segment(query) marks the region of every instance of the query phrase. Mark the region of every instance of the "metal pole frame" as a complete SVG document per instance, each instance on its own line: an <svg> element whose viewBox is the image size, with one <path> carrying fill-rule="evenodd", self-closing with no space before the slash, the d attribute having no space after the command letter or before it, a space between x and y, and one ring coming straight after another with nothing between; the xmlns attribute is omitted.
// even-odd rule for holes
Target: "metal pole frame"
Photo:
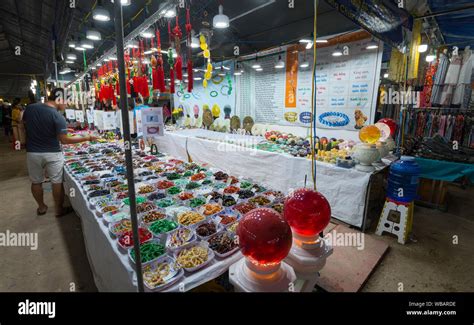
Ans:
<svg viewBox="0 0 474 325"><path fill-rule="evenodd" d="M126 164L126 171L130 204L130 210L133 236L134 240L135 263L136 267L137 283L138 292L143 292L144 290L141 259L138 224L136 209L136 197L133 170L132 149L129 120L125 71L124 50L123 23L122 7L121 1L114 1L114 18L116 41L120 91L121 94L119 103L122 116L123 133Z"/></svg>

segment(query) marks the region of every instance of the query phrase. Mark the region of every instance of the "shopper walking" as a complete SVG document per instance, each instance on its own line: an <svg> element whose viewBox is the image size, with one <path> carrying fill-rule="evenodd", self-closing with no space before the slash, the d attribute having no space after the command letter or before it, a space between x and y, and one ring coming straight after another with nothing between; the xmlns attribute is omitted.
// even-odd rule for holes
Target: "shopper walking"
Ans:
<svg viewBox="0 0 474 325"><path fill-rule="evenodd" d="M21 109L20 98L15 98L15 100L13 101L11 117L11 125L13 133L13 136L15 143L14 147L17 148L17 144L19 144L18 149L20 149L22 142L21 144L21 139L19 126L21 118L22 112L21 114Z"/></svg>
<svg viewBox="0 0 474 325"><path fill-rule="evenodd" d="M23 117L25 125L26 133L27 164L29 176L32 184L31 191L38 205L37 212L38 215L44 215L48 208L44 202L42 185L45 171L50 179L52 186L56 217L60 217L72 211L71 208L64 208L63 170L64 160L63 154L61 151L61 144L70 144L96 140L95 136L81 137L68 137L66 121L59 111L63 111L66 107L64 93L64 89L58 88L52 91L45 104L39 103L28 105Z"/></svg>

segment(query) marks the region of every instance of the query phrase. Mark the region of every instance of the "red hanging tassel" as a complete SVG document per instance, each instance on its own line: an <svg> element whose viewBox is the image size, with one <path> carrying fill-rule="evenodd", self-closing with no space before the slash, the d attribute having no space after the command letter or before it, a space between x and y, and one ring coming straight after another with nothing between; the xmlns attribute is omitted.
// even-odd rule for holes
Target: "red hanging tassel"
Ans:
<svg viewBox="0 0 474 325"><path fill-rule="evenodd" d="M192 58L188 58L187 66L188 76L188 92L191 93L193 89L193 80L194 82L193 75L193 65L191 59Z"/></svg>
<svg viewBox="0 0 474 325"><path fill-rule="evenodd" d="M182 64L183 64L181 56L178 56L176 60L174 68L176 71L176 77L177 79L182 81L183 79Z"/></svg>
<svg viewBox="0 0 474 325"><path fill-rule="evenodd" d="M158 88L162 93L166 92L165 81L164 71L163 66L163 62L160 63L157 70Z"/></svg>
<svg viewBox="0 0 474 325"><path fill-rule="evenodd" d="M160 89L158 80L159 78L158 70L157 68L153 68L152 71L152 81L153 89L156 90Z"/></svg>
<svg viewBox="0 0 474 325"><path fill-rule="evenodd" d="M170 69L170 94L174 94L175 92L175 78L173 69Z"/></svg>

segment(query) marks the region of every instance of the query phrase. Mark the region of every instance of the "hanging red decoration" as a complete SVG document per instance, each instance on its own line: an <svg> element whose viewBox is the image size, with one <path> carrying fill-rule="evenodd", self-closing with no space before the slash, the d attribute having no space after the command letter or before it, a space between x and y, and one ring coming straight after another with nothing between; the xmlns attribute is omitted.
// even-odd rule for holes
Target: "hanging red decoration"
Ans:
<svg viewBox="0 0 474 325"><path fill-rule="evenodd" d="M157 60L156 69L154 69L153 74L153 89L158 89L163 94L166 90L164 76L163 60L161 50L161 40L160 33L158 29L157 28L155 32L157 43Z"/></svg>
<svg viewBox="0 0 474 325"><path fill-rule="evenodd" d="M193 73L192 52L191 44L192 42L192 27L190 17L190 9L189 6L186 10L186 28L187 36L188 58L187 64L188 82L188 92L191 93L193 89L193 80L194 82Z"/></svg>
<svg viewBox="0 0 474 325"><path fill-rule="evenodd" d="M176 24L174 30L173 28L173 32L175 39L175 46L177 57L174 68L176 72L176 78L179 80L183 80L183 74L182 70L183 64L182 57L180 51L180 45L182 34L182 32L179 26L179 18L177 14L176 16Z"/></svg>

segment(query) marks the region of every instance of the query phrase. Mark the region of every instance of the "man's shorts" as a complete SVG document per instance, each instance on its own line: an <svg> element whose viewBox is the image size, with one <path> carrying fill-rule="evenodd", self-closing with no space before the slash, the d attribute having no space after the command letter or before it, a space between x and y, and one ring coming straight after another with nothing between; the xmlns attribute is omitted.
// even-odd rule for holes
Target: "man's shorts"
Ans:
<svg viewBox="0 0 474 325"><path fill-rule="evenodd" d="M34 184L38 184L43 183L44 179L44 171L46 170L47 174L50 179L52 183L63 183L63 175L64 157L62 152L45 153L27 152L27 164L30 181Z"/></svg>

